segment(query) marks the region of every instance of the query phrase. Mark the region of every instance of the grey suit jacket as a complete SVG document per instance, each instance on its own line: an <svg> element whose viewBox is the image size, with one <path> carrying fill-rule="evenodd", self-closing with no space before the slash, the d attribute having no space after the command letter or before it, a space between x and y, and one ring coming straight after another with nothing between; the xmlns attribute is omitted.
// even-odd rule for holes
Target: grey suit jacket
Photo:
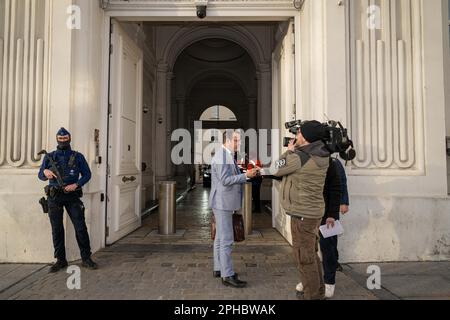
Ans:
<svg viewBox="0 0 450 320"><path fill-rule="evenodd" d="M237 211L241 209L242 205L243 185L247 180L245 174L240 174L231 154L222 146L216 149L216 153L212 160L211 167L211 177L212 181L211 192L209 202L212 209L227 211Z"/></svg>

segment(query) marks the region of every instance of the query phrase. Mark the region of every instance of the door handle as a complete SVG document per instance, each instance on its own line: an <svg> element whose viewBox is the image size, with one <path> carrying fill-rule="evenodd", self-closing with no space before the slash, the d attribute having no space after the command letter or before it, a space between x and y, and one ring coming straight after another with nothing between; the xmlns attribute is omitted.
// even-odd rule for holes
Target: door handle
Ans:
<svg viewBox="0 0 450 320"><path fill-rule="evenodd" d="M136 177L132 176L130 177L123 177L122 180L124 183L130 182L134 182L136 179Z"/></svg>

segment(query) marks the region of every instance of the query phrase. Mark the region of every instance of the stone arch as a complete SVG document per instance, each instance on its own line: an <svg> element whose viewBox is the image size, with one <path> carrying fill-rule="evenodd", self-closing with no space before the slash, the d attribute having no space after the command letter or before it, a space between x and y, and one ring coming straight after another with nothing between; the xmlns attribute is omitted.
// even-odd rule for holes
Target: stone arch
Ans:
<svg viewBox="0 0 450 320"><path fill-rule="evenodd" d="M162 63L167 65L171 71L172 71L179 56L186 48L195 43L202 40L214 38L221 38L236 43L246 50L252 59L257 70L260 64L265 63L264 52L260 44L253 34L243 27L237 25L235 26L227 26L213 27L207 26L197 27L189 27L180 29L170 40L166 46L162 55L166 60Z"/></svg>
<svg viewBox="0 0 450 320"><path fill-rule="evenodd" d="M190 84L185 89L185 98L188 98L192 90L196 85L200 81L211 76L222 76L234 82L239 85L247 97L249 97L251 90L248 85L244 80L234 73L228 70L221 68L215 68L213 69L201 70L197 73L193 75L193 77L189 80Z"/></svg>

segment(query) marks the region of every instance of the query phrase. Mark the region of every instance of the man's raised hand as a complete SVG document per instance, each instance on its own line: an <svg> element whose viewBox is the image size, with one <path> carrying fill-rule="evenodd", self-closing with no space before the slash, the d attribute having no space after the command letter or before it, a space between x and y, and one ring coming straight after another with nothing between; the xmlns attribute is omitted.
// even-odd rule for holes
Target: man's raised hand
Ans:
<svg viewBox="0 0 450 320"><path fill-rule="evenodd" d="M261 168L253 168L255 169L248 170L246 173L247 178L251 179L252 178L256 177L257 176L260 169Z"/></svg>

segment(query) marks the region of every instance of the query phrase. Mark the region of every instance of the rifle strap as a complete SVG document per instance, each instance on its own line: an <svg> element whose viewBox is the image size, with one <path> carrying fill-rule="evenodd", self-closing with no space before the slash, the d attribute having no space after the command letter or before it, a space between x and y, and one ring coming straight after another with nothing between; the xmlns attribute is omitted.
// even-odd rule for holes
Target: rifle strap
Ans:
<svg viewBox="0 0 450 320"><path fill-rule="evenodd" d="M68 167L71 168L75 167L76 159L76 155L77 157L78 152L74 151L73 152L70 158L68 163Z"/></svg>
<svg viewBox="0 0 450 320"><path fill-rule="evenodd" d="M57 180L59 180L58 185L59 183L60 187L63 187L63 177L61 174L60 169L64 169L62 168L58 168L57 162L55 159L55 154L54 152L49 154L48 155L51 166L57 171L55 172L54 172L58 177L57 176ZM62 174L64 175L64 171Z"/></svg>

